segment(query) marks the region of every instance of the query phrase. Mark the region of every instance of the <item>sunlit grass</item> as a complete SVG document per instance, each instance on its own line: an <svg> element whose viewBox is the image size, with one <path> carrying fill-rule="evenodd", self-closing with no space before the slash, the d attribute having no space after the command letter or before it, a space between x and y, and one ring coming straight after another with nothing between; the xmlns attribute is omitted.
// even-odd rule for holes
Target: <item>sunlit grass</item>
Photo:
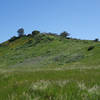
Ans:
<svg viewBox="0 0 100 100"><path fill-rule="evenodd" d="M86 100L90 99L91 100L95 100L93 99L99 100L100 96L100 73L100 69L94 69L90 68L92 69L86 69L82 70L78 69L62 70L40 70L42 69L38 70L35 71L35 69L31 71L19 71L16 69L17 70L8 71L8 70L4 72L4 70L0 75L0 99L3 100L28 100L35 100L33 99L40 100L78 100Z"/></svg>

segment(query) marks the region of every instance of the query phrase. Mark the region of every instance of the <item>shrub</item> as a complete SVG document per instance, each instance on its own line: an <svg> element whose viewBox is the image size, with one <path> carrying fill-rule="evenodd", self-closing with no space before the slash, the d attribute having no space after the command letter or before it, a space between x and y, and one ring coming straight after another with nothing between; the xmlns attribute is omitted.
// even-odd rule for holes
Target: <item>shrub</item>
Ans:
<svg viewBox="0 0 100 100"><path fill-rule="evenodd" d="M27 37L31 37L32 35L33 34L28 34Z"/></svg>
<svg viewBox="0 0 100 100"><path fill-rule="evenodd" d="M17 39L19 38L15 36L13 36L10 40L9 38L9 42L12 42L16 40Z"/></svg>
<svg viewBox="0 0 100 100"><path fill-rule="evenodd" d="M90 51L94 49L96 47L94 46L90 46L89 48L88 46L88 51Z"/></svg>
<svg viewBox="0 0 100 100"><path fill-rule="evenodd" d="M47 40L52 41L56 38L53 37L47 37Z"/></svg>
<svg viewBox="0 0 100 100"><path fill-rule="evenodd" d="M50 32L46 34L53 36L58 36L57 33L52 33Z"/></svg>
<svg viewBox="0 0 100 100"><path fill-rule="evenodd" d="M53 41L55 38L52 36L50 36L46 34L39 34L34 36L35 44L42 42L41 41L46 43L50 41Z"/></svg>
<svg viewBox="0 0 100 100"><path fill-rule="evenodd" d="M41 34L41 39L45 41L46 42L48 41L52 41L56 38L52 35L44 34Z"/></svg>
<svg viewBox="0 0 100 100"><path fill-rule="evenodd" d="M67 37L67 39L72 39L69 37Z"/></svg>
<svg viewBox="0 0 100 100"><path fill-rule="evenodd" d="M0 44L0 47L2 47L2 44Z"/></svg>
<svg viewBox="0 0 100 100"><path fill-rule="evenodd" d="M35 36L40 34L40 31L36 30L32 32L32 36Z"/></svg>
<svg viewBox="0 0 100 100"><path fill-rule="evenodd" d="M70 34L67 32L65 31L61 33L60 36L65 38L69 36Z"/></svg>
<svg viewBox="0 0 100 100"><path fill-rule="evenodd" d="M97 37L94 41L94 42L98 42L99 40Z"/></svg>

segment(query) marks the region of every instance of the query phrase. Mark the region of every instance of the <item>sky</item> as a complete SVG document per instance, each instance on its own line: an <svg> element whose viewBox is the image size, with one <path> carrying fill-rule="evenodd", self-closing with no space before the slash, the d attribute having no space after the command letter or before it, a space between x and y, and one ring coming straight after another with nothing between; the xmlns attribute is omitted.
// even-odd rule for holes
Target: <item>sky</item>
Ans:
<svg viewBox="0 0 100 100"><path fill-rule="evenodd" d="M20 28L24 28L25 30L25 34L31 33L34 30L39 30L42 32L51 32L60 34L61 32L66 31L70 33L71 34L70 37L82 39L92 39L99 38L100 40L100 0L0 0L0 42L3 42L7 40L13 36L17 36L17 30Z"/></svg>

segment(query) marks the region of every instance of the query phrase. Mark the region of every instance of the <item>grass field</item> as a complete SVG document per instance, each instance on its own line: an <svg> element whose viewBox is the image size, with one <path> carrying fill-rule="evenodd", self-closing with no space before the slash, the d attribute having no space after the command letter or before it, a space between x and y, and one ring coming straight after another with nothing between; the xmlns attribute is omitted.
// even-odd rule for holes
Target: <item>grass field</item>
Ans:
<svg viewBox="0 0 100 100"><path fill-rule="evenodd" d="M33 37L23 37L16 40L12 42L7 41L1 44L0 47L0 100L100 100L100 47L100 42L96 42L87 40L65 39L61 39L60 37L48 35L44 35L42 40L37 43ZM89 51L88 50L89 45L90 46L94 46L95 47L93 50Z"/></svg>
<svg viewBox="0 0 100 100"><path fill-rule="evenodd" d="M19 70L20 69L1 69L0 72L0 100L99 100L100 98L100 66L92 68L71 68L67 69L61 68L48 69L44 68L44 69L39 68L35 69L23 69L23 68Z"/></svg>

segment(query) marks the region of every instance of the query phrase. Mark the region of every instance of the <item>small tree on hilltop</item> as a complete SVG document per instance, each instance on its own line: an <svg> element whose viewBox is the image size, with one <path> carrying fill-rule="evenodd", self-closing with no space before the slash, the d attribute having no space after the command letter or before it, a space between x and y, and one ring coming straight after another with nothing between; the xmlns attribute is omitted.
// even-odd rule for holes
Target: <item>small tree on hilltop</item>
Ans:
<svg viewBox="0 0 100 100"><path fill-rule="evenodd" d="M20 29L19 28L17 32L19 37L24 36L24 30L25 29L21 28Z"/></svg>
<svg viewBox="0 0 100 100"><path fill-rule="evenodd" d="M97 37L94 41L94 42L98 42L99 40Z"/></svg>
<svg viewBox="0 0 100 100"><path fill-rule="evenodd" d="M32 36L35 36L40 34L40 31L36 30L32 32Z"/></svg>
<svg viewBox="0 0 100 100"><path fill-rule="evenodd" d="M67 32L65 31L61 33L60 36L65 38L69 36L70 34Z"/></svg>

